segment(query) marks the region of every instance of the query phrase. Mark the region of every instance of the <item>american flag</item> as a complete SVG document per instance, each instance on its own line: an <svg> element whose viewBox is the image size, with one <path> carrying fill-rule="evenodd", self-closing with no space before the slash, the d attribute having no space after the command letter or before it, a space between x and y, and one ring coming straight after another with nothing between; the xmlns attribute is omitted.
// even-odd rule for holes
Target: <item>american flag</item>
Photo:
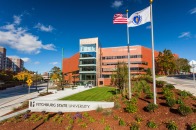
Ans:
<svg viewBox="0 0 196 130"><path fill-rule="evenodd" d="M113 18L113 24L127 24L128 23L127 16L126 14L115 14Z"/></svg>

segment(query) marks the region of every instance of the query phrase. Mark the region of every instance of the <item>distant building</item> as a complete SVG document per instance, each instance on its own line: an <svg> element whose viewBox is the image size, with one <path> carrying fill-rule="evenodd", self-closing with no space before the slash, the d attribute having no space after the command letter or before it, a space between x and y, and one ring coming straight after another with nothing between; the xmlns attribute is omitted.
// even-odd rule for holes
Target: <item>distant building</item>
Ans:
<svg viewBox="0 0 196 130"><path fill-rule="evenodd" d="M98 38L89 38L87 39L80 39L80 51L71 57L69 58L64 58L63 61L63 71L65 79L66 82L71 83L81 82L85 83L89 83L97 86L102 85L110 85L112 72L116 69L118 62L123 62L128 63L128 50L127 46L114 47L102 48ZM152 69L152 50L149 48L144 47L144 46L137 45L135 46L130 46L129 50L130 50L130 71L132 75L145 74L148 68ZM155 51L155 57L159 56L158 55L158 51Z"/></svg>
<svg viewBox="0 0 196 130"><path fill-rule="evenodd" d="M6 49L4 47L0 47L0 70L4 70L8 69L6 70L11 70L15 72L18 72L23 71L24 65L24 61L22 59L15 57L6 57Z"/></svg>
<svg viewBox="0 0 196 130"><path fill-rule="evenodd" d="M24 61L22 59L14 57L7 57L6 60L7 64L6 62L6 69L10 69L14 71L15 72L19 72L23 71L24 65Z"/></svg>
<svg viewBox="0 0 196 130"><path fill-rule="evenodd" d="M2 47L0 47L0 70L4 70L6 65L6 49Z"/></svg>

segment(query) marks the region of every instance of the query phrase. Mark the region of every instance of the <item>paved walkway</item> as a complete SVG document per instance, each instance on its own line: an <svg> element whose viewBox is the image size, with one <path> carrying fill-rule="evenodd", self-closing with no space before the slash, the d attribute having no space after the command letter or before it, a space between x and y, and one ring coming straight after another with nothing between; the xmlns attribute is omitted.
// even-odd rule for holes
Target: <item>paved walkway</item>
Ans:
<svg viewBox="0 0 196 130"><path fill-rule="evenodd" d="M181 79L174 77L169 77L163 76L165 77L160 77L155 80L159 80L166 81L166 82L174 85L176 89L183 90L187 91L191 93L195 96L196 96L196 83L193 82L195 81L188 79Z"/></svg>

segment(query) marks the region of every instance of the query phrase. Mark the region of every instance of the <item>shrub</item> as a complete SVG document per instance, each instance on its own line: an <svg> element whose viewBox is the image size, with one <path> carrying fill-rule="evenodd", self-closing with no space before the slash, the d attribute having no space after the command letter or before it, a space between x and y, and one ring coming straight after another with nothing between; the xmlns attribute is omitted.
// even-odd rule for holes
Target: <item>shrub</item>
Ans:
<svg viewBox="0 0 196 130"><path fill-rule="evenodd" d="M87 124L86 123L82 123L81 126L82 128L86 128L87 126Z"/></svg>
<svg viewBox="0 0 196 130"><path fill-rule="evenodd" d="M125 109L127 111L125 112L131 113L133 113L137 112L137 106L134 104L128 103Z"/></svg>
<svg viewBox="0 0 196 130"><path fill-rule="evenodd" d="M89 117L89 122L91 123L95 122L95 119L93 117Z"/></svg>
<svg viewBox="0 0 196 130"><path fill-rule="evenodd" d="M83 117L89 117L89 116L88 112L84 112Z"/></svg>
<svg viewBox="0 0 196 130"><path fill-rule="evenodd" d="M148 127L151 128L157 128L157 124L156 123L152 121L148 121L147 124Z"/></svg>
<svg viewBox="0 0 196 130"><path fill-rule="evenodd" d="M157 105L153 103L149 103L146 107L146 110L150 112L153 111L154 113L154 110L158 108L158 105Z"/></svg>
<svg viewBox="0 0 196 130"><path fill-rule="evenodd" d="M113 116L115 120L118 120L120 118L116 115Z"/></svg>
<svg viewBox="0 0 196 130"><path fill-rule="evenodd" d="M134 97L133 96L130 100L130 103L135 104L137 104L137 99Z"/></svg>
<svg viewBox="0 0 196 130"><path fill-rule="evenodd" d="M191 128L191 130L196 130L196 123L194 123L190 126Z"/></svg>
<svg viewBox="0 0 196 130"><path fill-rule="evenodd" d="M102 112L103 110L103 108L101 107L97 107L96 111L98 112Z"/></svg>
<svg viewBox="0 0 196 130"><path fill-rule="evenodd" d="M125 126L126 124L124 120L122 119L119 120L119 125L121 126Z"/></svg>
<svg viewBox="0 0 196 130"><path fill-rule="evenodd" d="M106 109L105 111L104 109L103 115L106 115L107 116L112 114L112 110L110 109Z"/></svg>
<svg viewBox="0 0 196 130"><path fill-rule="evenodd" d="M163 90L162 88L164 96L167 98L173 98L174 96L173 90L172 92L169 88L163 87Z"/></svg>
<svg viewBox="0 0 196 130"><path fill-rule="evenodd" d="M168 130L177 130L178 128L175 122L173 121L169 121L171 122L166 123L166 128L168 128Z"/></svg>
<svg viewBox="0 0 196 130"><path fill-rule="evenodd" d="M181 104L178 108L179 113L184 116L188 115L188 114L192 113L192 109L190 107L183 104Z"/></svg>
<svg viewBox="0 0 196 130"><path fill-rule="evenodd" d="M179 98L176 100L176 104L184 104L181 98Z"/></svg>
<svg viewBox="0 0 196 130"><path fill-rule="evenodd" d="M176 100L173 98L166 98L166 103L169 107L173 107L176 103Z"/></svg>
<svg viewBox="0 0 196 130"><path fill-rule="evenodd" d="M159 87L163 87L165 83L165 81L156 81L156 86Z"/></svg>
<svg viewBox="0 0 196 130"><path fill-rule="evenodd" d="M147 93L145 98L150 99L154 98L153 97L153 93L152 92L148 92L150 93Z"/></svg>
<svg viewBox="0 0 196 130"><path fill-rule="evenodd" d="M169 89L170 89L170 90L175 88L174 85L170 84L167 84L165 87Z"/></svg>
<svg viewBox="0 0 196 130"><path fill-rule="evenodd" d="M138 116L136 116L135 119L138 123L142 121L143 120L142 117Z"/></svg>
<svg viewBox="0 0 196 130"><path fill-rule="evenodd" d="M188 96L192 96L192 94L184 90L182 91L180 91L179 94L182 98L187 98Z"/></svg>
<svg viewBox="0 0 196 130"><path fill-rule="evenodd" d="M107 126L103 129L106 130L111 130L110 126L109 125L105 125Z"/></svg>
<svg viewBox="0 0 196 130"><path fill-rule="evenodd" d="M132 123L131 128L130 126L130 130L139 130L139 125L136 123Z"/></svg>

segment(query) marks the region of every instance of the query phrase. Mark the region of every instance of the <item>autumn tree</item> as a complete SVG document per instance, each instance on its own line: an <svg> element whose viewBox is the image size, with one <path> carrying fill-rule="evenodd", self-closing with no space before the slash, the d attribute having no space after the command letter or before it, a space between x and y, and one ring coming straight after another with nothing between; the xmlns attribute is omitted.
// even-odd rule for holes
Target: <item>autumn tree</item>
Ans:
<svg viewBox="0 0 196 130"><path fill-rule="evenodd" d="M111 79L111 83L117 86L120 90L120 92L121 92L124 97L126 93L126 88L125 88L127 84L128 80L128 68L126 63L124 62L118 62L116 69L113 73Z"/></svg>
<svg viewBox="0 0 196 130"><path fill-rule="evenodd" d="M171 51L172 50L167 50L166 48L163 52L159 52L159 54L157 58L156 59L156 71L157 73L166 74L168 75L174 72L175 68L175 58Z"/></svg>

